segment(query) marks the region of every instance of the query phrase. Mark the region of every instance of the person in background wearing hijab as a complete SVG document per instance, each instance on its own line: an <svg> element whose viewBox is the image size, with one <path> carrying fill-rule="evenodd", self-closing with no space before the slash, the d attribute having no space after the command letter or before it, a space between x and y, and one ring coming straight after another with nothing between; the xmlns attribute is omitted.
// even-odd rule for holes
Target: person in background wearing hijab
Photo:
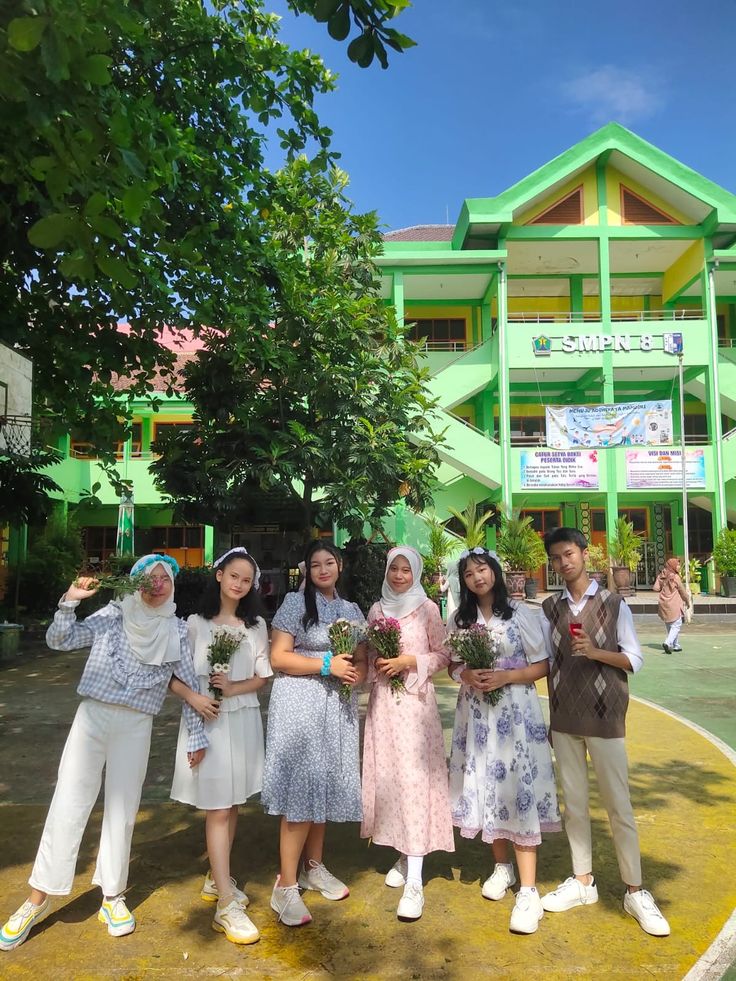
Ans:
<svg viewBox="0 0 736 981"><path fill-rule="evenodd" d="M400 622L402 652L398 658L384 659L371 652L368 681L372 684L365 723L362 790L363 812L361 836L372 838L374 843L395 848L401 855L386 877L386 885L405 888L396 912L399 920L419 920L424 906L422 871L424 855L437 850L454 851L444 739L431 676L450 663L444 648L445 629L436 603L429 600L421 584L422 558L413 548L401 546L389 550L380 600L368 612L368 625L389 617ZM405 688L394 693L389 682L396 676L401 678Z"/></svg>
<svg viewBox="0 0 736 981"><path fill-rule="evenodd" d="M146 555L131 568L131 578L143 572L149 577L146 587L119 601L115 600L80 622L74 613L79 602L95 594L98 587L95 578L76 579L63 596L45 637L51 650L68 651L91 647L77 691L81 698L61 759L56 787L29 882L31 895L0 929L0 950L10 950L25 942L31 929L51 911L51 896L68 895L72 889L78 852L87 821L98 795L104 767L105 779L103 823L93 883L101 887L104 898L97 918L115 938L133 932L136 922L125 901L132 836L148 762L153 718L160 710L173 674L192 689L198 688L184 622L175 616L174 581L179 565L168 555ZM186 705L189 766L196 766L203 759L208 742L202 719Z"/></svg>
<svg viewBox="0 0 736 981"><path fill-rule="evenodd" d="M653 590L658 593L658 614L667 627L667 634L666 639L662 646L666 654L681 651L678 640L683 621L683 609L689 605L689 598L687 590L680 576L680 567L679 560L675 557L667 559L653 586Z"/></svg>

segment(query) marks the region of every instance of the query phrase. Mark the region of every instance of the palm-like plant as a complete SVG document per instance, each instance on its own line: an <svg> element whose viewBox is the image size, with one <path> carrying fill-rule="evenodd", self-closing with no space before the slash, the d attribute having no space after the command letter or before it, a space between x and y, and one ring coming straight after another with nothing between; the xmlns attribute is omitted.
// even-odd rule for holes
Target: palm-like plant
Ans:
<svg viewBox="0 0 736 981"><path fill-rule="evenodd" d="M422 516L428 528L427 550L421 554L424 562L423 579L423 584L429 596L434 599L439 595L439 585L438 578L441 574L443 563L453 554L458 551L462 543L460 539L446 531L446 522L441 521L435 514L431 513Z"/></svg>
<svg viewBox="0 0 736 981"><path fill-rule="evenodd" d="M486 524L496 515L496 508L490 508L482 514L478 514L478 507L475 500L469 499L463 512L449 506L448 511L459 521L463 528L464 532L463 538L466 546L469 549L485 545L486 538L485 529Z"/></svg>
<svg viewBox="0 0 736 981"><path fill-rule="evenodd" d="M634 530L633 523L623 516L617 519L613 535L608 544L608 549L613 565L628 569L633 573L636 569L642 557L642 536Z"/></svg>
<svg viewBox="0 0 736 981"><path fill-rule="evenodd" d="M499 555L510 571L530 571L536 569L546 562L546 553L542 540L533 527L531 516L522 517L517 510L510 513L502 513L501 530L497 542L496 548Z"/></svg>

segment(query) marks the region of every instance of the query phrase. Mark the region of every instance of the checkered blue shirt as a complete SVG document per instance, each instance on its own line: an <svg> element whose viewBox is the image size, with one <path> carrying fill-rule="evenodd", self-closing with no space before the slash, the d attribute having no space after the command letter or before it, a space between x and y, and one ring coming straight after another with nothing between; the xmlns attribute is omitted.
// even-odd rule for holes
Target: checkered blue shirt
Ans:
<svg viewBox="0 0 736 981"><path fill-rule="evenodd" d="M182 659L159 666L140 663L132 652L124 630L120 606L113 602L81 621L77 620L75 610L79 602L62 600L47 631L46 642L52 650L67 651L91 647L77 690L79 695L108 703L123 705L140 712L155 716L160 711L173 673L194 691L199 691L198 679L195 675L185 622L177 619ZM188 704L184 702L183 713L189 736L187 749L191 752L208 746L203 720Z"/></svg>

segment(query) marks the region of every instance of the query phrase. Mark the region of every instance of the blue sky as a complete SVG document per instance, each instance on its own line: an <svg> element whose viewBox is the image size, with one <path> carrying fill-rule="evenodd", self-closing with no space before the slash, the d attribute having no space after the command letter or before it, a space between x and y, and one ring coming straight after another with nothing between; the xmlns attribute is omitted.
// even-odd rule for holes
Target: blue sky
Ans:
<svg viewBox="0 0 736 981"><path fill-rule="evenodd" d="M324 25L287 13L285 0L265 0L265 7L283 15L281 37L293 46L315 50L339 76L337 91L318 99L319 118L334 130L334 144L351 179L350 194L359 210L376 210L387 228L456 220L464 197L495 195L608 121L617 121L731 191L736 192L736 105L733 62L736 39L736 2L728 0L697 4L682 0L623 0L610 6L577 0L419 0L395 21L396 27L416 40L418 46L401 55L392 54L388 70L359 68L348 61L344 45L331 40Z"/></svg>

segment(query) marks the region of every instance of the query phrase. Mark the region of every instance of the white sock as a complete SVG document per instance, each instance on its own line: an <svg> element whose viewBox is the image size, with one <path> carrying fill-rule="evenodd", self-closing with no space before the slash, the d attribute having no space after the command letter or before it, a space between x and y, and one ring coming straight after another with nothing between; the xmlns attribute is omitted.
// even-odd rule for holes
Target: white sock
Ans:
<svg viewBox="0 0 736 981"><path fill-rule="evenodd" d="M415 856L407 855L407 881L413 881L421 885L422 881L423 856Z"/></svg>
<svg viewBox="0 0 736 981"><path fill-rule="evenodd" d="M513 867L512 863L506 863L496 862L496 867L505 869L509 873L510 877L513 873Z"/></svg>
<svg viewBox="0 0 736 981"><path fill-rule="evenodd" d="M521 886L519 892L523 894L535 894L537 891L535 886Z"/></svg>

